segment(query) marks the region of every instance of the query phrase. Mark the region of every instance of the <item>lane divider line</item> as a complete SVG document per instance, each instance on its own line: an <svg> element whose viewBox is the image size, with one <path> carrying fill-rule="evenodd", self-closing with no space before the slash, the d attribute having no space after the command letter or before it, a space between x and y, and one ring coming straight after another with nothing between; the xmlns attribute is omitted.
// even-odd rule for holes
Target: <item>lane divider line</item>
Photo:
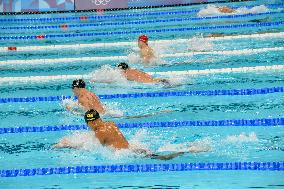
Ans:
<svg viewBox="0 0 284 189"><path fill-rule="evenodd" d="M4 41L11 40L25 40L44 39L48 39L67 38L67 39L80 37L90 37L94 38L96 35L97 37L104 36L111 36L113 37L117 35L121 36L124 35L136 35L148 33L152 33L179 32L189 32L203 30L214 30L223 29L221 30L230 29L251 28L257 28L258 31L260 27L276 27L280 26L284 24L284 21L278 21L276 22L271 22L251 23L247 23L228 25L205 26L196 27L184 28L168 28L154 29L144 30L122 31L112 31L100 32L80 33L76 33L54 34L38 35L16 36L0 36L0 40Z"/></svg>
<svg viewBox="0 0 284 189"><path fill-rule="evenodd" d="M195 10L183 11L176 11L152 12L136 13L109 15L88 16L79 16L67 17L47 18L48 17L42 18L20 18L16 19L12 18L0 19L0 22L46 22L59 22L74 21L87 20L85 19L92 20L106 19L121 18L130 18L137 17L152 16L171 15L187 14L191 13L195 13L199 11L199 9L193 9ZM275 4L264 4L265 6L270 7L280 7L284 5L283 3L277 3ZM248 6L246 7L251 8L254 6L260 6L258 5L254 5L252 6ZM241 8L238 6L234 7L232 8Z"/></svg>
<svg viewBox="0 0 284 189"><path fill-rule="evenodd" d="M75 62L96 61L116 61L127 60L129 56L108 56L104 57L88 57L68 58L64 58L44 59L40 59L18 60L12 60L0 61L0 65L18 65L29 64L36 65L45 64L43 65L49 64L68 63ZM265 52L270 51L283 51L284 47L270 47L270 48L248 49L235 50L225 51L199 51L183 53L165 54L160 55L160 58L183 57L189 57L197 55L248 55Z"/></svg>
<svg viewBox="0 0 284 189"><path fill-rule="evenodd" d="M191 75L212 74L228 73L243 72L254 72L259 71L278 70L283 71L284 69L284 65L274 65L270 66L260 66L250 67L230 68L212 69L196 70L178 71L156 72L146 72L152 75L170 76L185 75ZM29 82L27 81L34 82L47 82L59 80L63 80L82 79L87 79L87 80L92 78L92 75L88 74L90 75L66 75L44 76L37 76L15 77L4 77L0 78L0 83L8 83L8 84L12 82Z"/></svg>
<svg viewBox="0 0 284 189"><path fill-rule="evenodd" d="M132 25L143 25L147 24L166 23L174 22L195 21L205 20L220 19L228 19L243 18L261 16L266 15L283 14L284 12L284 11L279 11L277 12L253 13L245 14L239 14L215 16L195 17L177 18L163 19L159 19L128 21L107 22L93 23L78 24L74 24L48 25L41 25L19 26L8 26L0 27L1 30L33 30L38 29L36 30L45 29L63 29L65 30L71 28L93 27L109 26L113 26L115 27L119 26Z"/></svg>
<svg viewBox="0 0 284 189"><path fill-rule="evenodd" d="M114 43L110 42L111 43L97 43L81 44L77 44L55 45L33 46L24 46L14 47L17 52L36 51L57 50L67 50L74 49L95 48L111 47L126 46L133 46L137 45L137 42L118 42ZM278 33L272 33L254 34L234 35L230 36L210 37L206 37L202 38L202 40L211 41L230 40L239 39L257 39L262 40L265 38L284 38L284 32L280 32ZM153 45L158 44L172 44L185 43L189 43L197 39L194 38L190 38L192 39L184 39L162 40L158 40L149 42L149 44ZM5 52L9 51L9 47L0 47L0 52Z"/></svg>
<svg viewBox="0 0 284 189"><path fill-rule="evenodd" d="M161 97L184 96L229 96L252 95L261 95L275 93L280 93L284 92L284 87L272 87L270 88L260 88L242 89L220 90L216 90L194 91L183 91L161 92L156 92L138 93L118 94L114 94L99 95L97 96L101 99L106 99L129 98L138 98L157 97ZM44 102L61 101L66 99L70 99L77 100L77 98L70 96L66 96L62 95L64 96L56 96L38 97L34 97L12 98L0 98L0 104L3 103L13 103L20 102L24 103L29 102Z"/></svg>
<svg viewBox="0 0 284 189"><path fill-rule="evenodd" d="M71 174L91 174L114 173L133 173L158 172L181 171L219 171L223 170L240 171L284 171L284 162L232 162L210 163L206 162L204 163L171 163L149 164L130 164L106 165L84 166L69 166L65 167L45 168L34 168L18 169L4 170L0 170L1 177L6 177L29 176L36 176L40 175L42 176L64 174L66 175Z"/></svg>
<svg viewBox="0 0 284 189"><path fill-rule="evenodd" d="M265 127L284 126L284 117L282 118L273 118L251 119L243 119L235 120L237 119L229 120L209 120L187 121L177 121L161 122L127 123L119 123L117 124L119 128L127 129L138 128L169 128L192 127L242 127L246 126L253 127ZM0 128L0 134L24 133L45 132L63 131L74 130L87 130L89 129L87 125L61 125L57 126L33 126L9 128Z"/></svg>

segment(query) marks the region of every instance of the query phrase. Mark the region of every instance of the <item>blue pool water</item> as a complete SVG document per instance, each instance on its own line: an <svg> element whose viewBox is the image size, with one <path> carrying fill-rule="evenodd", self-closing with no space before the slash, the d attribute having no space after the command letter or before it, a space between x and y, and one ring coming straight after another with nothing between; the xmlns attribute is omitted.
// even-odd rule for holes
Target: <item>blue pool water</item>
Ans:
<svg viewBox="0 0 284 189"><path fill-rule="evenodd" d="M235 95L204 95L102 99L103 103L111 110L125 115L119 118L103 117L118 123L143 123L185 121L271 119L283 120L284 114L283 74L284 40L283 2L252 1L224 4L233 7L266 5L267 11L257 11L252 14L239 13L235 15L210 15L199 17L197 12L209 7L205 5L106 12L101 15L94 13L71 13L32 15L1 16L0 58L0 99L0 167L1 173L0 188L127 188L283 188L283 171L234 170L220 171L207 170L145 173L63 174L5 177L4 171L15 169L48 168L75 166L184 163L253 162L283 162L284 156L283 123L270 126L215 126L135 128L121 128L122 132L131 144L145 148L161 154L186 150L193 144L199 147L210 147L210 152L196 154L186 154L168 161L155 160L139 157L128 151L114 152L100 145L91 132L85 130L36 132L4 133L2 128L40 127L84 124L83 118L69 113L63 108L63 101L7 102L8 98L67 96L73 95L70 86L75 77L86 78L87 88L99 95L110 94L151 93L160 92L232 90L247 89L254 91L258 89L281 88L275 92L265 94ZM114 68L121 61L128 61L130 66L149 72L155 72L154 76L170 79L172 86L141 84L125 81ZM149 35L151 45L159 58L150 65L143 65L137 55L138 50L136 40L141 33ZM83 146L82 150L54 149L50 147L64 136L69 136L72 141ZM158 112L162 110L169 110L173 112L157 114L149 117L128 119L124 116L133 116ZM88 82L93 78L98 79L107 78L115 82L109 84ZM88 20L80 21L80 16L88 16ZM198 74L186 74L181 71L198 72ZM45 35L45 40L35 37ZM16 51L6 50L15 47ZM54 75L60 79L51 79ZM248 72L248 68L256 70ZM70 26L64 29L64 25Z"/></svg>

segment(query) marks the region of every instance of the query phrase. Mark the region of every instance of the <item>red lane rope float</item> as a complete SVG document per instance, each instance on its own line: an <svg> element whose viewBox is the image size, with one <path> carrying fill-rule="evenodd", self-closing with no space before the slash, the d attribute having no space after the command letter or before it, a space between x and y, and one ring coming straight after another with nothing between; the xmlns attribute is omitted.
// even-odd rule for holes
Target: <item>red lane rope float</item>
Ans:
<svg viewBox="0 0 284 189"><path fill-rule="evenodd" d="M83 21L88 20L88 17L86 16L80 16L80 20Z"/></svg>
<svg viewBox="0 0 284 189"><path fill-rule="evenodd" d="M104 13L104 9L96 9L97 16L98 15L103 15Z"/></svg>
<svg viewBox="0 0 284 189"><path fill-rule="evenodd" d="M68 25L67 24L63 24L59 26L61 27L60 28L64 30L68 29Z"/></svg>
<svg viewBox="0 0 284 189"><path fill-rule="evenodd" d="M44 39L46 37L43 35L37 35L36 38L39 39Z"/></svg>
<svg viewBox="0 0 284 189"><path fill-rule="evenodd" d="M8 47L8 50L11 51L16 51L17 49L17 47Z"/></svg>

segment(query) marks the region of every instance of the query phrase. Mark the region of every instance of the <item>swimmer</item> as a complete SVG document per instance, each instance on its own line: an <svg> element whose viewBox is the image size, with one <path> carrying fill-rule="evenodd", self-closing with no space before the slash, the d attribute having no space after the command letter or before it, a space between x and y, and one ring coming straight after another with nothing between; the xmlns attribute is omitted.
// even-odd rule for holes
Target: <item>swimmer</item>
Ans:
<svg viewBox="0 0 284 189"><path fill-rule="evenodd" d="M130 145L122 133L114 122L103 121L100 117L99 113L95 110L92 109L86 112L84 117L87 124L94 132L96 137L103 146L111 147L113 150L129 149L135 153L149 158L163 160L169 160L186 153L196 153L205 152L209 150L207 149L203 149L195 148L193 147L188 150L188 152L179 152L166 155L159 155L152 153L148 150L142 149L131 149ZM74 146L69 142L67 138L63 138L60 142L54 145L53 144L53 148L78 148L78 146Z"/></svg>
<svg viewBox="0 0 284 189"><path fill-rule="evenodd" d="M86 85L85 82L81 79L77 80L74 80L72 84L72 90L75 96L78 98L79 110L74 107L67 106L66 108L73 113L76 114L82 115L83 114L82 111L84 112L89 110L91 109L95 109L101 114L105 114L106 112L106 110L104 106L100 101L99 97L97 95L90 91L85 88Z"/></svg>
<svg viewBox="0 0 284 189"><path fill-rule="evenodd" d="M118 65L117 67L122 70L123 75L127 80L131 81L135 81L141 83L160 83L169 85L170 83L167 79L154 78L150 75L146 73L136 69L131 68L125 63L123 62L119 64Z"/></svg>
<svg viewBox="0 0 284 189"><path fill-rule="evenodd" d="M140 35L142 36L139 36L138 41L138 46L140 49L140 56L142 59L144 63L148 63L153 59L155 58L154 52L152 48L150 46L149 48L148 41L148 36L144 35Z"/></svg>
<svg viewBox="0 0 284 189"><path fill-rule="evenodd" d="M236 9L235 9L225 6L208 5L207 8L204 8L200 10L197 14L199 17L216 15L223 14L227 15L228 14L251 14L268 12L269 10L266 6L262 5L251 7L253 8L240 7Z"/></svg>
<svg viewBox="0 0 284 189"><path fill-rule="evenodd" d="M73 105L72 106L68 105L66 105L66 109L73 113L73 114L82 116L85 113L82 113L91 109L95 109L97 108L99 113L102 115L109 115L109 116L118 118L119 117L123 117L123 113L121 111L117 111L109 110L101 103L99 97L95 94L89 90L85 89L85 82L81 79L77 80L74 80L72 85L72 89L74 94L78 99L78 104L77 106ZM124 116L125 119L129 119L142 118L153 116L158 114L174 112L174 110L164 110L156 112L140 115L130 116Z"/></svg>
<svg viewBox="0 0 284 189"><path fill-rule="evenodd" d="M222 7L218 7L219 12L224 13L234 13L237 11L229 7L224 6Z"/></svg>

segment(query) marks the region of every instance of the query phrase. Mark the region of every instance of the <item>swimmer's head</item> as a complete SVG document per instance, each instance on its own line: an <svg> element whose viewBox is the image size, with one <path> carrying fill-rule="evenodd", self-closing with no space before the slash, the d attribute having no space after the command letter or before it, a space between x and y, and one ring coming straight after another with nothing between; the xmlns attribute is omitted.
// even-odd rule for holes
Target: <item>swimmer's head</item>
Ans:
<svg viewBox="0 0 284 189"><path fill-rule="evenodd" d="M88 124L89 122L94 121L100 118L100 116L98 112L96 110L92 109L90 110L88 110L85 114L84 118L86 123Z"/></svg>
<svg viewBox="0 0 284 189"><path fill-rule="evenodd" d="M77 88L85 88L86 85L85 82L81 79L77 80L74 80L72 84L72 89Z"/></svg>
<svg viewBox="0 0 284 189"><path fill-rule="evenodd" d="M123 62L119 64L118 65L117 67L123 70L127 70L129 68L128 64L125 63Z"/></svg>
<svg viewBox="0 0 284 189"><path fill-rule="evenodd" d="M141 41L145 43L148 43L148 39L149 39L147 35L141 35L140 37L139 35L138 41Z"/></svg>
<svg viewBox="0 0 284 189"><path fill-rule="evenodd" d="M138 47L140 48L144 48L142 47L148 46L148 39L149 39L147 35L141 35L140 37L139 35L138 42Z"/></svg>

